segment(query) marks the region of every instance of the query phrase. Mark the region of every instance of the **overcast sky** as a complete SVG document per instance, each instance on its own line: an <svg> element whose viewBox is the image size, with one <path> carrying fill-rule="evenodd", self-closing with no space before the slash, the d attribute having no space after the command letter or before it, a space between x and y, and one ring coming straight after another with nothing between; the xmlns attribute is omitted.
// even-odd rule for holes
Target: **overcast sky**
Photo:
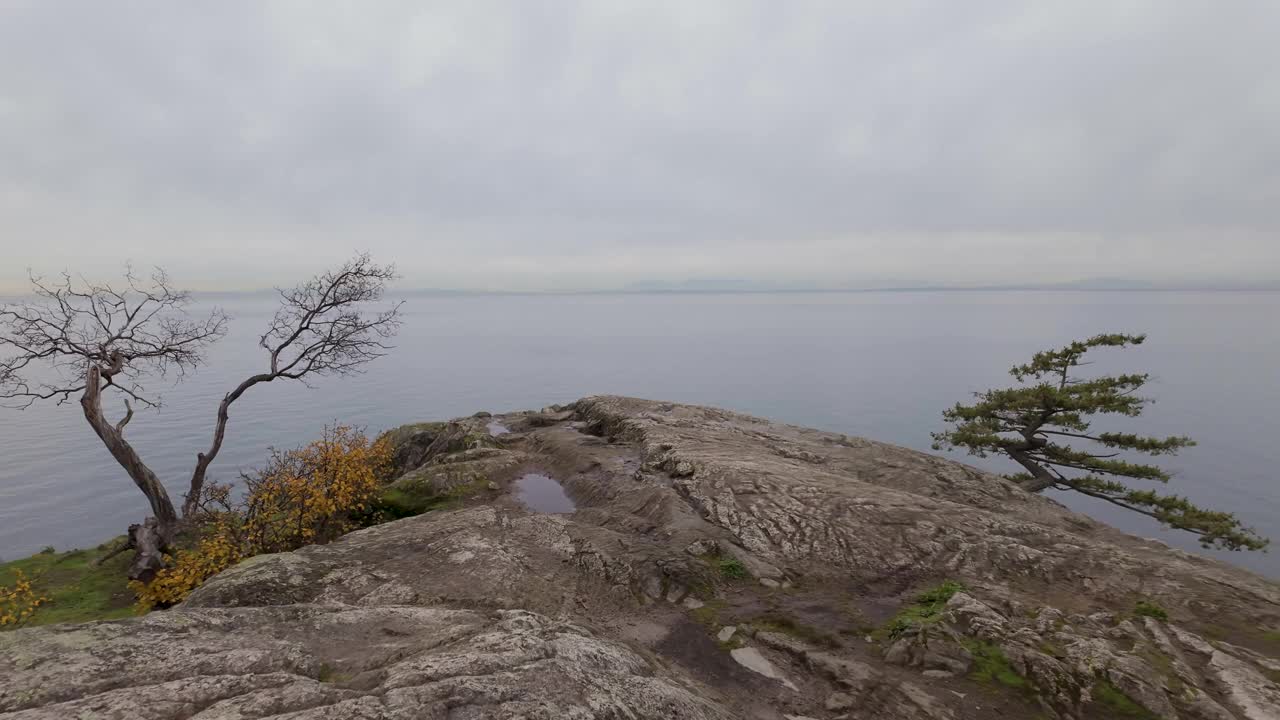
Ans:
<svg viewBox="0 0 1280 720"><path fill-rule="evenodd" d="M1024 284L1112 278L1159 285L1280 286L1280 1L1033 2L584 1L138 2L3 0L0 14L0 289L21 287L27 269L109 275L125 261L166 266L181 286L238 289L287 284L360 248L400 265L406 287L493 289L602 289L654 282L806 287Z"/></svg>

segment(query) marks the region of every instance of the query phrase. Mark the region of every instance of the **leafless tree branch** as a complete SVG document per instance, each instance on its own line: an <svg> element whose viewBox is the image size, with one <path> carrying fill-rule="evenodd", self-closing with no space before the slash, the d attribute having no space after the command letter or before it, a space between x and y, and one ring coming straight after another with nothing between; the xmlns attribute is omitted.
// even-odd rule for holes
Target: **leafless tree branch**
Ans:
<svg viewBox="0 0 1280 720"><path fill-rule="evenodd" d="M368 254L359 254L335 270L325 272L292 289L278 291L281 304L258 343L268 354L267 371L248 377L225 396L218 408L213 439L207 452L199 453L183 508L184 517L196 512L208 468L222 448L231 405L253 386L282 378L307 383L308 377L333 375L344 376L361 372L366 364L386 354L393 347L386 342L397 333L401 323L401 302L379 311L366 311L366 304L381 300L388 283L397 277L394 267L376 265Z"/></svg>
<svg viewBox="0 0 1280 720"><path fill-rule="evenodd" d="M165 376L172 371L180 377L202 364L206 347L225 335L227 316L216 308L205 319L195 320L188 315L189 293L173 289L165 272L157 269L146 284L140 281L129 267L122 287L95 283L63 273L56 282L30 275L35 300L0 306L0 353L9 351L0 358L0 404L21 409L43 400L56 400L60 405L86 389L85 376L91 366L99 367L101 382L142 406L157 407L161 398L149 396L139 379L148 375Z"/></svg>
<svg viewBox="0 0 1280 720"><path fill-rule="evenodd" d="M228 317L218 308L199 320L188 313L189 293L174 289L165 273L158 268L144 281L128 266L119 285L100 284L64 273L52 281L31 274L34 300L0 306L0 405L23 408L47 399L62 404L79 394L84 416L109 451L147 497L155 516L131 528L129 546L137 551L130 576L144 581L163 565L163 555L176 531L179 517L162 483L125 439L124 430L134 416L134 406L158 407L162 399L147 392L142 379L174 373L179 380L204 362L207 347L225 335ZM381 299L387 283L395 278L394 267L375 265L367 254L361 254L334 271L324 273L291 290L280 291L281 305L259 342L268 353L267 371L247 378L223 398L219 405L210 450L198 454L181 517L196 514L207 470L222 446L231 404L252 386L280 378L306 382L310 376L345 375L360 372L365 364L384 355L400 324L400 304L369 313L364 305ZM102 395L113 390L123 396L127 413L114 425L104 417Z"/></svg>

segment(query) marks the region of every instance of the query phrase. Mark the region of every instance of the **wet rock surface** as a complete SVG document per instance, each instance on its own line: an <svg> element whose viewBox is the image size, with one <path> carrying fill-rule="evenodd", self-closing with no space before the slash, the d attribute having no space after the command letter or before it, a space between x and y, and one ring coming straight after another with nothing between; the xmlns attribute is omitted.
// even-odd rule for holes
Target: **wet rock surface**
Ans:
<svg viewBox="0 0 1280 720"><path fill-rule="evenodd" d="M723 410L601 396L564 407L411 426L394 431L399 492L452 500L428 513L353 533L330 545L250 559L212 579L180 607L133 620L0 633L0 716L8 718L820 718L1206 718L1217 720L1280 717L1280 588L1248 572L1120 533L965 465L875 442L779 424ZM519 501L515 482L530 473L554 477L577 507L571 515L536 512ZM1166 617L1134 612L1140 600Z"/></svg>

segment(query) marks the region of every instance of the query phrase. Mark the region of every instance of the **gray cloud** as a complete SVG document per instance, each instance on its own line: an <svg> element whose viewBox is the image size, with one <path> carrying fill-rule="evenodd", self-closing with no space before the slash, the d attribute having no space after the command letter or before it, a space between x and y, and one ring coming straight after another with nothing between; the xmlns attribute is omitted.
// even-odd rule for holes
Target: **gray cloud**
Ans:
<svg viewBox="0 0 1280 720"><path fill-rule="evenodd" d="M26 267L110 271L124 259L166 265L180 280L199 287L251 287L289 280L361 247L401 264L407 285L494 288L599 288L653 279L742 278L772 285L848 286L1054 282L1090 277L1123 277L1149 283L1280 284L1280 51L1274 43L1280 5L1264 0L1228 3L1110 2L640 2L117 3L18 1L0 8L0 215L4 220L0 287L20 285Z"/></svg>

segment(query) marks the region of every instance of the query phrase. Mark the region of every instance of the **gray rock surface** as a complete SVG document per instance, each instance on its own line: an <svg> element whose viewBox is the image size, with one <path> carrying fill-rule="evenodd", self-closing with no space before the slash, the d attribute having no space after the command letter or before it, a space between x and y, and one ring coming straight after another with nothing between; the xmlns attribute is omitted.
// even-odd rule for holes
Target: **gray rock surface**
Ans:
<svg viewBox="0 0 1280 720"><path fill-rule="evenodd" d="M731 657L742 666L762 676L778 682L789 689L794 691L799 689L789 680L757 649L753 647L736 648L730 652Z"/></svg>
<svg viewBox="0 0 1280 720"><path fill-rule="evenodd" d="M967 466L881 443L774 423L724 410L603 396L560 408L411 426L395 431L399 491L450 501L423 515L354 532L330 545L250 559L214 578L177 608L133 620L0 633L0 716L19 718L785 718L1105 718L1122 716L1224 720L1280 717L1279 661L1280 587L1254 574L1113 530ZM510 484L525 471L547 474L562 483L579 508L569 516L532 513L511 495ZM964 587L912 625L893 620L923 592L947 579ZM1134 615L1139 598L1168 610L1168 621ZM486 430L492 421L512 430L496 438Z"/></svg>

